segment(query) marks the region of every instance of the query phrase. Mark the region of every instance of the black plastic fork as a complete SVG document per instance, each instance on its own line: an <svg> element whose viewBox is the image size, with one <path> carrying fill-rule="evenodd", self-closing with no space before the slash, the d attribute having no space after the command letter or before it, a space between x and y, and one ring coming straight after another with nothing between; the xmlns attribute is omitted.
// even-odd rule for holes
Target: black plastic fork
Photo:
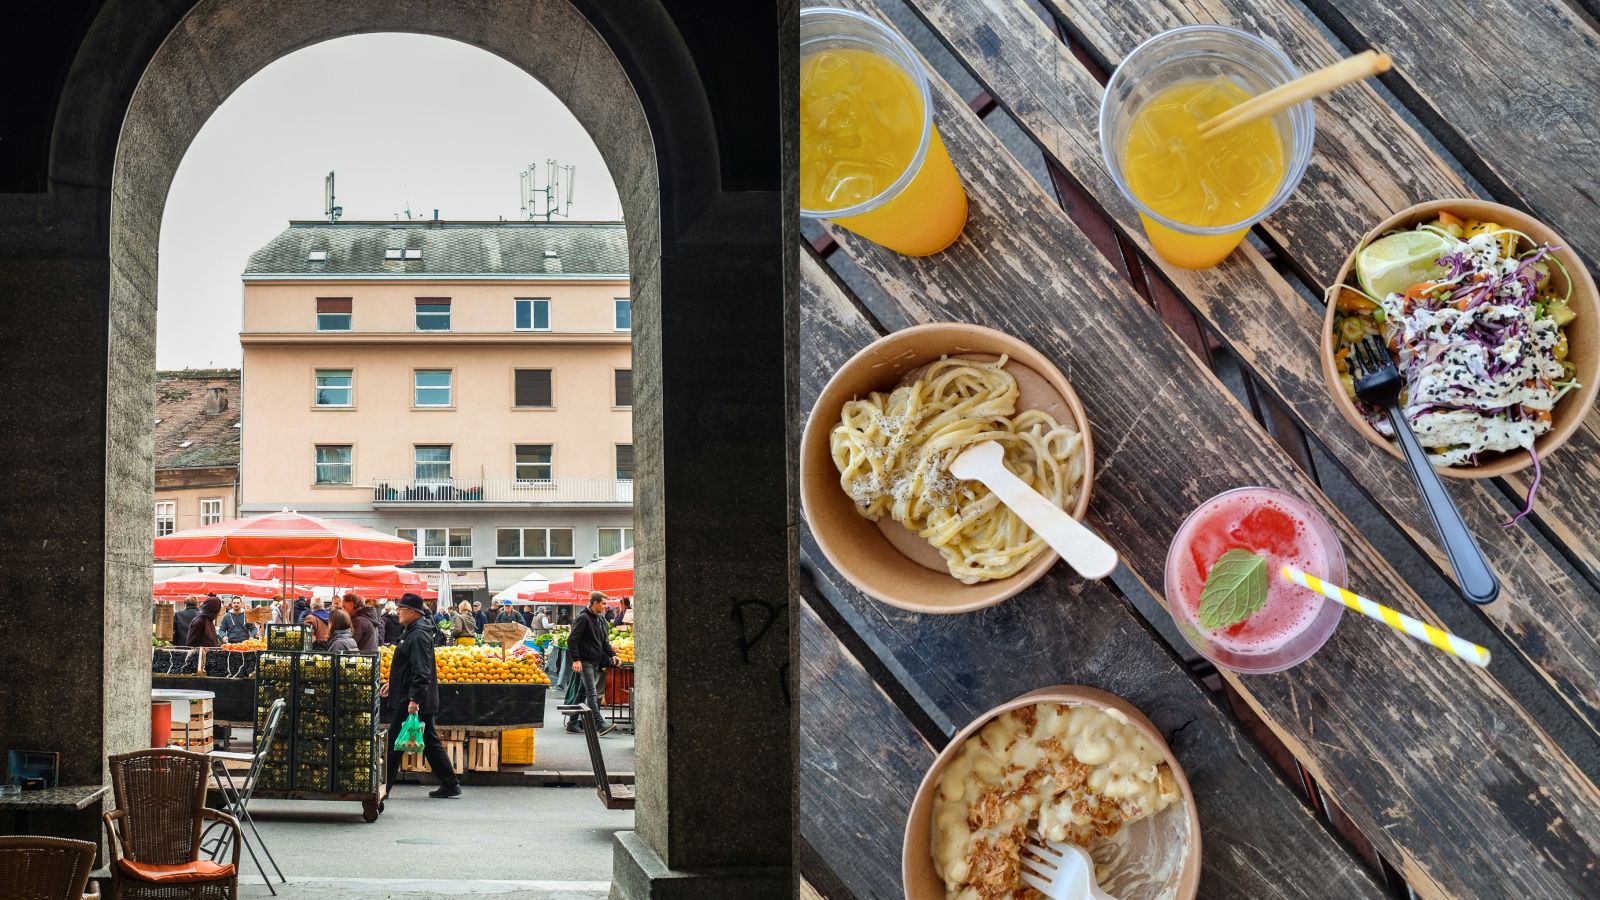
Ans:
<svg viewBox="0 0 1600 900"><path fill-rule="evenodd" d="M1501 585L1433 467L1398 403L1403 380L1387 348L1377 336L1368 336L1354 347L1349 357L1357 397L1365 402L1382 407L1387 413L1403 453L1455 575L1460 593L1474 604L1488 604L1498 597Z"/></svg>

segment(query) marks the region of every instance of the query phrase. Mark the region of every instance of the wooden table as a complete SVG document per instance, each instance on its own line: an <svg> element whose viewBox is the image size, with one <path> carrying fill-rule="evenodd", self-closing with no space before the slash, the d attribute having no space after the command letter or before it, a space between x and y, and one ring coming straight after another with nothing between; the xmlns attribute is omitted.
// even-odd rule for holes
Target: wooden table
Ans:
<svg viewBox="0 0 1600 900"><path fill-rule="evenodd" d="M1289 0L1044 0L1046 19L1026 0L908 0L983 89L969 100L934 76L935 119L971 197L971 219L957 245L927 260L899 257L838 228L801 248L800 420L837 366L883 332L930 320L976 321L1023 338L1058 363L1082 397L1095 430L1098 467L1089 522L1120 550L1129 576L1159 599L1167 546L1183 517L1211 494L1248 483L1278 487L1313 501L1336 526L1354 585L1425 621L1442 621L1320 488L1313 459L1330 462L1373 502L1415 555L1448 579L1449 571L1405 467L1349 429L1325 395L1316 354L1323 288L1363 233L1391 212L1421 200L1478 194L1526 208L1564 234L1593 267L1600 254L1600 94L1593 86L1600 53L1593 0L1293 2ZM916 783L955 729L1002 701L1042 685L1091 684L1130 699L1162 729L1190 776L1206 841L1201 897L1503 897L1600 897L1600 796L1591 766L1600 716L1600 417L1591 413L1586 427L1547 463L1536 515L1510 531L1499 527L1526 477L1449 486L1504 585L1501 600L1470 615L1473 626L1509 649L1481 672L1349 617L1316 657L1282 675L1242 677L1185 662L1111 582L1085 583L1061 565L1025 593L980 614L935 617L906 613L864 597L836 573L803 530L800 656L802 875L822 897L900 897L901 832ZM1317 149L1296 195L1219 268L1195 273L1153 259L1133 209L1117 192L1099 155L1096 116L1106 72L1140 41L1164 29L1205 20L1231 24L1276 40L1303 71L1372 45L1396 57L1383 84L1432 134L1420 133L1369 83L1317 101ZM998 106L1043 150L1053 190L1042 189L983 121ZM1496 675L1525 666L1538 698L1512 693ZM1212 370L1222 362L1241 373L1242 400ZM888 20L871 0L829 0ZM1473 182L1439 156L1451 152Z"/></svg>

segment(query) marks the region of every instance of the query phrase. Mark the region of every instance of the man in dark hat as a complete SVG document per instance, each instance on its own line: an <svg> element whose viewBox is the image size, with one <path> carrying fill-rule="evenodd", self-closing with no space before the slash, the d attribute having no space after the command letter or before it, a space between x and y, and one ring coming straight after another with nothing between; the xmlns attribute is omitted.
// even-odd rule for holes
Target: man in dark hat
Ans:
<svg viewBox="0 0 1600 900"><path fill-rule="evenodd" d="M381 695L394 698L395 710L390 723L387 742L387 781L391 789L400 765L401 752L394 750L394 741L402 725L411 713L416 713L424 728L425 757L441 786L428 794L435 798L456 798L462 794L462 788L434 724L439 702L438 686L435 667L433 629L424 603L418 595L407 592L399 601L397 612L404 629L391 661L390 679L381 686Z"/></svg>

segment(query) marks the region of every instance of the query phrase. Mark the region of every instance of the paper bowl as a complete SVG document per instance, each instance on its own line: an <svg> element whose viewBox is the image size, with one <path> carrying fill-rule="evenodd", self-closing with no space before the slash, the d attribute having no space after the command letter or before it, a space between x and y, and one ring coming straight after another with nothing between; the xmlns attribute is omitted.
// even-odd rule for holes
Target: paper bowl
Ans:
<svg viewBox="0 0 1600 900"><path fill-rule="evenodd" d="M1045 702L1117 710L1155 746L1159 748L1179 788L1181 800L1160 813L1126 827L1113 838L1090 850L1098 866L1107 869L1107 879L1100 888L1125 900L1162 896L1190 900L1196 897L1201 870L1201 833L1196 804L1184 771L1156 727L1140 711L1121 698L1097 689L1081 686L1057 686L1031 691L991 710L964 727L940 753L918 787L908 818L902 854L902 874L906 900L942 900L946 895L944 883L936 870L932 853L933 807L939 779L967 739L996 717L1013 709Z"/></svg>
<svg viewBox="0 0 1600 900"><path fill-rule="evenodd" d="M1007 370L1017 376L1022 390L1018 409L1044 408L1082 434L1086 475L1074 508L1067 511L1081 521L1088 507L1093 475L1093 447L1087 417L1075 392L1057 367L1032 347L1002 332L969 324L939 323L910 327L879 339L848 360L824 387L807 421L800 448L800 489L803 512L822 553L843 576L868 595L899 608L925 613L962 613L990 606L1020 592L1041 577L1059 558L1049 549L1011 577L966 586L949 574L933 547L887 516L880 524L863 518L840 484L840 475L831 458L830 437L846 401L894 388L906 373L946 356L1009 357Z"/></svg>
<svg viewBox="0 0 1600 900"><path fill-rule="evenodd" d="M1574 363L1580 388L1565 395L1552 411L1552 429L1535 440L1534 447L1542 459L1560 447L1580 426L1600 390L1600 302L1594 281L1580 259L1560 236L1541 222L1516 209L1479 199L1442 199L1419 204L1395 214L1367 233L1351 252L1339 272L1335 284L1353 283L1357 252L1370 241L1387 232L1432 220L1443 209L1461 218L1492 222L1524 232L1536 241L1563 248L1554 254L1565 267L1572 283L1570 306L1577 318L1565 328L1569 342L1568 359ZM1371 427L1342 388L1334 356L1335 346L1333 331L1336 303L1328 302L1320 342L1320 356L1326 388L1344 419L1367 439L1397 459L1403 458L1398 446ZM1528 453L1519 450L1485 455L1477 466L1435 467L1441 475L1459 478L1485 478L1505 476L1531 464Z"/></svg>

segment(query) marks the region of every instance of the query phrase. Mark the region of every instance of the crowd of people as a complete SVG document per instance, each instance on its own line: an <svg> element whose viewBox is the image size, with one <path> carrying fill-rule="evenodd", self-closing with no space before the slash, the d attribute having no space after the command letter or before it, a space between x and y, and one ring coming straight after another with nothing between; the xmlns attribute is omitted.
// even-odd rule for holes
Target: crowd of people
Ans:
<svg viewBox="0 0 1600 900"><path fill-rule="evenodd" d="M335 602L306 596L272 598L269 624L307 624L315 646L368 652L382 645L398 645L405 630L396 600L366 599L351 591ZM173 646L210 647L240 643L261 636L265 628L249 620L246 602L234 597L227 605L213 593L204 598L188 597L173 618ZM480 601L461 601L453 611L424 602L423 615L433 624L436 642L444 642L446 629L452 638L480 636L488 624L512 623L525 625L535 636L551 632L558 626L550 606L532 607L501 603L491 617ZM616 627L632 627L632 614L628 599L623 599L621 609L603 614L607 622Z"/></svg>

